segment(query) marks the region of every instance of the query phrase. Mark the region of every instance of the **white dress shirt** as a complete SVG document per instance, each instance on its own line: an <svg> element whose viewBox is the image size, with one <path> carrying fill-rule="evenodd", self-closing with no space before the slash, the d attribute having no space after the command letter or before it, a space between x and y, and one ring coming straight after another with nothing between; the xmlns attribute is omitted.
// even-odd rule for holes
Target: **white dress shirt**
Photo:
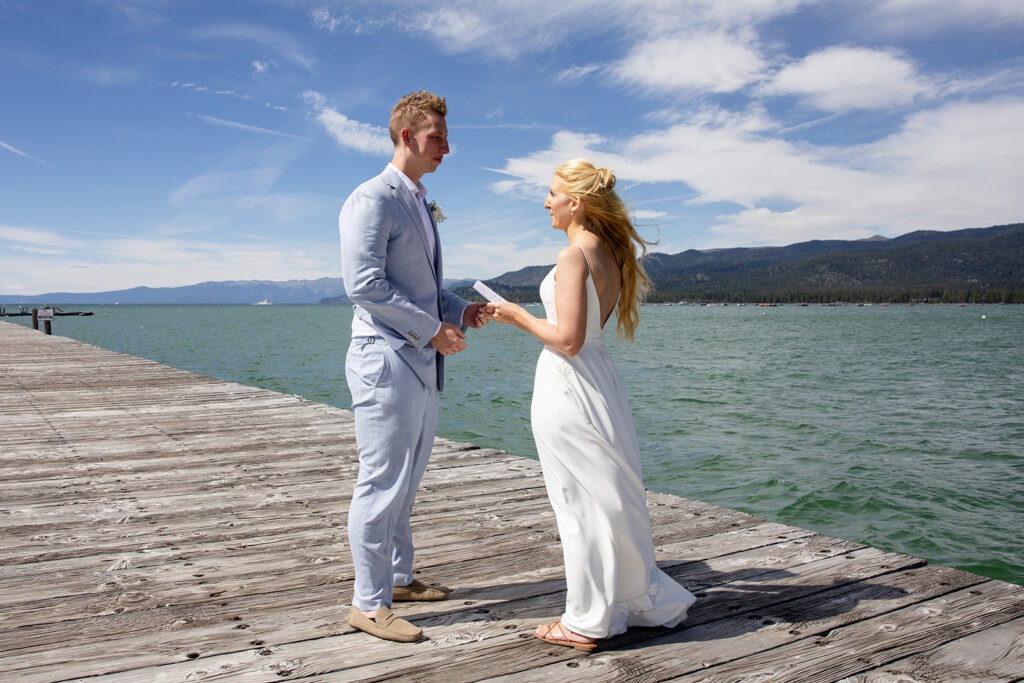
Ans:
<svg viewBox="0 0 1024 683"><path fill-rule="evenodd" d="M399 169L391 163L387 165L395 170L399 175L414 198L420 214L421 220L427 239L429 249L428 250L432 266L436 249L435 233L431 218L429 214L426 202L427 190L421 182L414 182Z"/></svg>

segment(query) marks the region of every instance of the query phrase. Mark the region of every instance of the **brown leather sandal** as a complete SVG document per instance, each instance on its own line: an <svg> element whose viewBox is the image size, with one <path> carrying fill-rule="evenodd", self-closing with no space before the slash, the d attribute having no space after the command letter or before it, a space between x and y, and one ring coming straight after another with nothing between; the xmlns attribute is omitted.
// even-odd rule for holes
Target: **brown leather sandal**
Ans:
<svg viewBox="0 0 1024 683"><path fill-rule="evenodd" d="M569 639L567 630L561 624L559 620L548 624L538 626L534 633L535 637L546 642L557 645L571 647L586 652L591 652L597 648L597 642L590 642L576 641Z"/></svg>

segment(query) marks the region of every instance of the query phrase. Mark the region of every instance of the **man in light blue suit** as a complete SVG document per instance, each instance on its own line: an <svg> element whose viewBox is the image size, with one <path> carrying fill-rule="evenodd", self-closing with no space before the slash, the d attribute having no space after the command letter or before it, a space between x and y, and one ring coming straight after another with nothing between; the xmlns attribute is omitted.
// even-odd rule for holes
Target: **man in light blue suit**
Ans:
<svg viewBox="0 0 1024 683"><path fill-rule="evenodd" d="M444 357L466 349L464 328L483 325L482 304L471 304L442 288L441 251L435 221L425 199L426 191L419 178L435 171L448 151L445 99L423 91L407 94L393 108L388 129L395 146L393 160L381 174L359 186L346 200L339 217L343 279L347 295L354 304L351 344L346 359L346 377L353 400L359 468L348 519L348 532L355 570L353 605L348 620L351 626L384 639L411 643L421 637L422 630L391 612L392 600L442 600L448 597L448 588L427 585L412 578L413 551L410 512L433 445L438 414L438 394L444 383Z"/></svg>

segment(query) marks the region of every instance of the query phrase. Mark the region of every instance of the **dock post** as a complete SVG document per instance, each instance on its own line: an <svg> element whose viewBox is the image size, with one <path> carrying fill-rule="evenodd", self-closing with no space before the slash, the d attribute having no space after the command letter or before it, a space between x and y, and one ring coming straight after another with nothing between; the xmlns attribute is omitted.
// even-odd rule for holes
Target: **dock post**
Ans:
<svg viewBox="0 0 1024 683"><path fill-rule="evenodd" d="M53 309L49 307L41 310L35 307L32 311L33 323L33 329L39 331L39 325L40 319L44 324L44 333L47 335L52 335L52 325Z"/></svg>

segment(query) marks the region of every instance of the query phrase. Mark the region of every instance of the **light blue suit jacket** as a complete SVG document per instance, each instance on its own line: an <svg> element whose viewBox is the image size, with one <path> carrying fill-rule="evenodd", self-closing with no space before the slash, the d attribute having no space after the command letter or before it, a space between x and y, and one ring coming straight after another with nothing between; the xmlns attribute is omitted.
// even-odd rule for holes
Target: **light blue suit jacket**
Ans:
<svg viewBox="0 0 1024 683"><path fill-rule="evenodd" d="M442 288L443 275L440 242L433 224L436 248L432 257L415 198L410 194L398 172L389 165L381 174L359 186L346 200L339 217L342 271L346 293L353 303L355 316L369 324L413 370L426 387L435 384L440 391L443 387L443 358L429 343L442 321L462 327L462 317L468 302Z"/></svg>

